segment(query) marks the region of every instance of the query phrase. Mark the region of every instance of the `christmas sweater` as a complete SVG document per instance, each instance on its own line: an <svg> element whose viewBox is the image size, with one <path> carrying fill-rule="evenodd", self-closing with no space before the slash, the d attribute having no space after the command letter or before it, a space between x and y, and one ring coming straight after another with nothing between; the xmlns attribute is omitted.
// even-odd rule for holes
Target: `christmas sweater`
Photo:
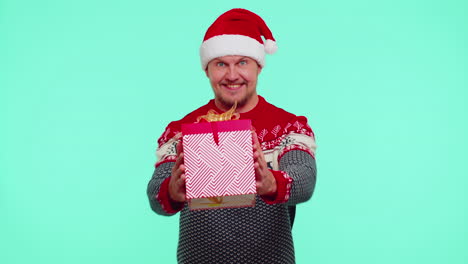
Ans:
<svg viewBox="0 0 468 264"><path fill-rule="evenodd" d="M148 185L147 192L152 209L157 213L163 215L173 215L180 211L180 223L179 242L177 255L179 263L294 263L294 250L291 231L293 218L291 207L310 198L314 190L316 178L315 153L316 147L314 133L303 116L296 116L267 102L263 97L259 96L259 101L256 107L248 112L240 114L240 119L250 119L259 139L268 166L276 179L277 193L275 197L256 197L256 207L190 211L186 203L175 203L170 200L168 190L169 178L176 159L176 146L181 136L181 123L195 123L198 117L204 115L211 109L220 113L213 100L179 120L170 123L158 141L157 160L153 176Z"/></svg>

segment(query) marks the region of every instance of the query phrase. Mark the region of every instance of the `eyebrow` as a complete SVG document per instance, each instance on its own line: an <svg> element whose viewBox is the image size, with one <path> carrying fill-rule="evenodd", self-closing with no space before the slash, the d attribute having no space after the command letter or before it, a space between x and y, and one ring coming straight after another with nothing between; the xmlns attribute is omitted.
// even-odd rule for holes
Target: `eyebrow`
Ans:
<svg viewBox="0 0 468 264"><path fill-rule="evenodd" d="M218 63L219 62L226 63L224 64L228 64L230 63L222 59L218 58L217 58L213 60L215 61L214 62ZM245 60L250 57L244 56L240 58L234 63L237 63L243 60Z"/></svg>
<svg viewBox="0 0 468 264"><path fill-rule="evenodd" d="M234 63L239 63L239 62L247 59L249 57L244 57L246 56L240 58Z"/></svg>

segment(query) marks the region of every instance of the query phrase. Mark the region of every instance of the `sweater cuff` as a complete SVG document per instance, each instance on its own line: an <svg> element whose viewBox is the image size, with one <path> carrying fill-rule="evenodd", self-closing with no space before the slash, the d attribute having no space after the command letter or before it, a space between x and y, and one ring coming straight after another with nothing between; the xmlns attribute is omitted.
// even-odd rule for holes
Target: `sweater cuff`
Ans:
<svg viewBox="0 0 468 264"><path fill-rule="evenodd" d="M272 170L270 168L270 170L275 178L277 187L277 191L275 196L267 197L263 197L262 195L262 199L268 204L273 204L284 203L288 201L290 196L291 185L293 181L293 180L286 172L282 171L278 171Z"/></svg>
<svg viewBox="0 0 468 264"><path fill-rule="evenodd" d="M160 187L159 193L156 196L156 198L161 205L162 209L167 213L170 214L174 214L178 212L183 209L184 205L184 203L180 202L176 202L171 199L169 195L169 187L170 177L165 179L162 183Z"/></svg>

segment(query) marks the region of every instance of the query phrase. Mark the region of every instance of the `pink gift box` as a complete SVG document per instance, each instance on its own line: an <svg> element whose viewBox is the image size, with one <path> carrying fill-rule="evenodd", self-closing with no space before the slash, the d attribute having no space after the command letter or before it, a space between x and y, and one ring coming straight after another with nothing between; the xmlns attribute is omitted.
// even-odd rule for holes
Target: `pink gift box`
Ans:
<svg viewBox="0 0 468 264"><path fill-rule="evenodd" d="M186 193L190 209L203 209L237 207L255 206L256 185L253 158L253 150L250 120L235 120L233 121L207 122L182 125L184 159L186 180Z"/></svg>

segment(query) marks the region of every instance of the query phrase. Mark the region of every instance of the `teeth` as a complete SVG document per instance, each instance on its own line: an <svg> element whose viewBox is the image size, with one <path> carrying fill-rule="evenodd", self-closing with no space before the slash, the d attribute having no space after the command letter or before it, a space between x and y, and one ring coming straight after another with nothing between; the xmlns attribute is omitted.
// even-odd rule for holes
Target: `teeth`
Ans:
<svg viewBox="0 0 468 264"><path fill-rule="evenodd" d="M232 88L237 88L241 86L240 84L235 84L237 85L226 85L227 87Z"/></svg>

